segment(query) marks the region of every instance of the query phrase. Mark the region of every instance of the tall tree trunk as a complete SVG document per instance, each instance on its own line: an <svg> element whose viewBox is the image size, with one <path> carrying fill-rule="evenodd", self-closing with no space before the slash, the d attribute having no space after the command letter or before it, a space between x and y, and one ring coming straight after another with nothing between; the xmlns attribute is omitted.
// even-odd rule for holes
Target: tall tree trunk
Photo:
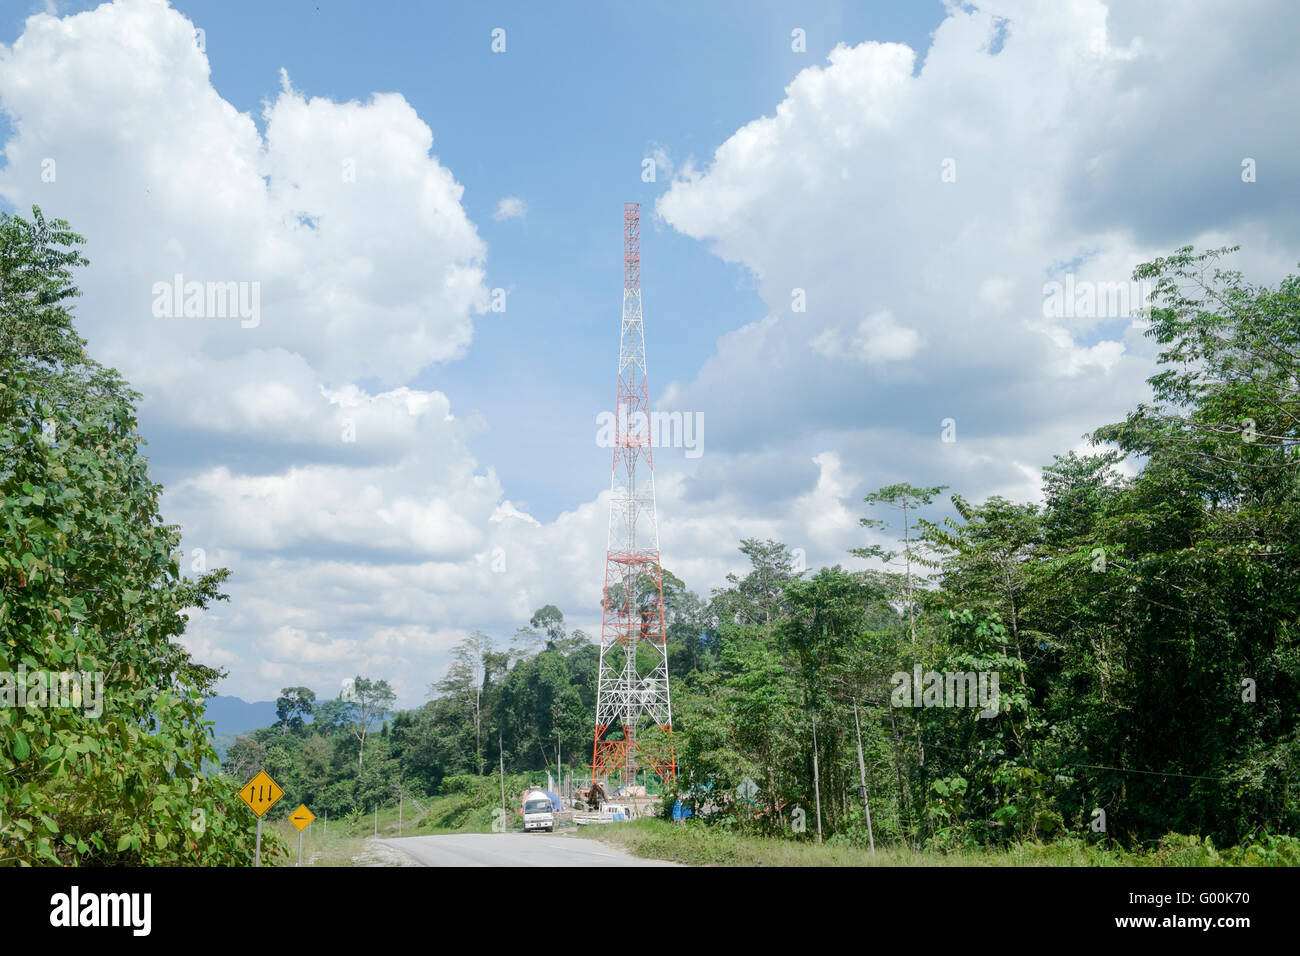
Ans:
<svg viewBox="0 0 1300 956"><path fill-rule="evenodd" d="M908 808L907 790L904 783L900 750L901 746L901 738L897 726L892 706L889 711L893 741L898 790L898 810L900 826L906 840L911 827L910 815Z"/></svg>
<svg viewBox="0 0 1300 956"><path fill-rule="evenodd" d="M905 544L904 554L906 571L905 580L905 590L909 621L909 631L911 643L915 645L916 641L915 619L912 595L913 596L910 545L910 529L907 505L904 501L903 509L905 532L904 538Z"/></svg>

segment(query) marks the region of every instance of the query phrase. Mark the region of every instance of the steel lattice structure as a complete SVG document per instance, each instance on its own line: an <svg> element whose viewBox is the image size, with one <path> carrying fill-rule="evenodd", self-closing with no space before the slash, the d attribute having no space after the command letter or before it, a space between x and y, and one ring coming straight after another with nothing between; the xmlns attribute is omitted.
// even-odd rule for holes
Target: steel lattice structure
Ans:
<svg viewBox="0 0 1300 956"><path fill-rule="evenodd" d="M609 520L603 596L603 612L592 767L592 781L606 781L617 775L630 784L640 769L650 770L667 782L675 778L666 636L653 471L653 459L640 282L639 203L624 204L624 283ZM622 739L604 739L614 728L621 728Z"/></svg>

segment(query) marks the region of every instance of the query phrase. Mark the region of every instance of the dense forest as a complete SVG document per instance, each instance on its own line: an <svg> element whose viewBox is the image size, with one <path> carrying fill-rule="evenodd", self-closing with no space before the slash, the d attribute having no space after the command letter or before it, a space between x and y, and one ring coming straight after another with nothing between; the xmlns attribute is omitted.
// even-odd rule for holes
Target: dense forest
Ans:
<svg viewBox="0 0 1300 956"><path fill-rule="evenodd" d="M1224 251L1196 254L1188 247L1135 271L1156 286L1148 333L1162 350L1150 401L1092 433L1094 454L1059 456L1044 468L1042 502L970 501L950 488L895 483L865 497L857 566L802 571L781 541L740 541L750 567L704 598L663 572L679 780L664 805L679 799L711 824L862 844L871 840L937 848L1071 837L1140 847L1171 833L1205 836L1221 846L1298 829L1300 671L1300 279L1261 289L1217 265ZM224 570L185 579L177 559L181 531L162 522L135 425L135 396L112 370L90 360L70 321L80 237L34 210L33 220L4 216L0 232L0 670L94 670L106 673L103 719L77 709L0 708L0 854L20 862L242 862L250 855L250 831L228 813L236 785L260 766L319 813L354 814L401 794L429 796L495 772L541 771L560 762L580 775L590 756L598 647L547 604L513 635L472 634L418 709L396 711L384 675L358 676L346 699L318 699L309 687L283 690L276 724L236 741L218 773L201 706L222 674L193 662L178 642L186 610L220 599ZM975 700L953 707L951 675L970 675ZM860 778L872 811L869 837Z"/></svg>

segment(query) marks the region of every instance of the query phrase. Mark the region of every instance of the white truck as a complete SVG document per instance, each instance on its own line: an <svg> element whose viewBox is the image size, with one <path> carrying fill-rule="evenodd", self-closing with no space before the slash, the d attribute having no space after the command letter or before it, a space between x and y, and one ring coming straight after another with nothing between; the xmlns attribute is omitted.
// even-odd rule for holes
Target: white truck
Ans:
<svg viewBox="0 0 1300 956"><path fill-rule="evenodd" d="M522 802L522 813L525 832L536 830L541 830L553 833L555 824L554 807L551 796L545 791L539 788L532 788L524 794Z"/></svg>

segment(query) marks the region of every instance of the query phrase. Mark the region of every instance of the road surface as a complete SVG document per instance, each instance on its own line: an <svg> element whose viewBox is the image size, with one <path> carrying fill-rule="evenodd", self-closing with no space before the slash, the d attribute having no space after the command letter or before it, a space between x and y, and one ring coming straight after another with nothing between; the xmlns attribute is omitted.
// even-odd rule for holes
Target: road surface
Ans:
<svg viewBox="0 0 1300 956"><path fill-rule="evenodd" d="M533 834L458 834L389 839L380 842L405 852L427 866L545 866L568 867L641 866L670 866L675 864L634 857L591 839Z"/></svg>

